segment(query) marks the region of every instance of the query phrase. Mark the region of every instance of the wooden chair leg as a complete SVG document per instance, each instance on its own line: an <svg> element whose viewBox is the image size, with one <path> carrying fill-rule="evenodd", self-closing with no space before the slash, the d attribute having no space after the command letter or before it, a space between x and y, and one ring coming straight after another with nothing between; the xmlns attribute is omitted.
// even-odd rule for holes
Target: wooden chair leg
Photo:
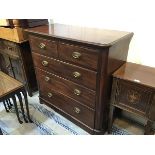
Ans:
<svg viewBox="0 0 155 155"><path fill-rule="evenodd" d="M108 134L111 134L112 132L113 119L113 115L115 107L112 105L110 107L109 117L108 130Z"/></svg>
<svg viewBox="0 0 155 155"><path fill-rule="evenodd" d="M23 117L25 122L28 123L28 121L25 116L23 104L21 93L20 92L16 94L19 100L20 104Z"/></svg>
<svg viewBox="0 0 155 155"><path fill-rule="evenodd" d="M20 124L24 123L20 120L18 109L16 100L15 96L12 96L12 99L14 104L17 117Z"/></svg>
<svg viewBox="0 0 155 155"><path fill-rule="evenodd" d="M6 101L6 102L8 109L11 109L12 108L7 98Z"/></svg>
<svg viewBox="0 0 155 155"><path fill-rule="evenodd" d="M11 107L13 106L13 105L10 100L11 99L7 99L8 102Z"/></svg>
<svg viewBox="0 0 155 155"><path fill-rule="evenodd" d="M6 101L4 99L3 104L5 108L6 112L9 112L9 110L7 106Z"/></svg>
<svg viewBox="0 0 155 155"><path fill-rule="evenodd" d="M22 91L25 101L25 105L26 107L28 120L32 123L33 122L30 117L28 104L27 93L25 89L22 90Z"/></svg>
<svg viewBox="0 0 155 155"><path fill-rule="evenodd" d="M145 130L144 135L151 135L152 133L151 134L152 129L153 121L148 120L146 126L145 125Z"/></svg>

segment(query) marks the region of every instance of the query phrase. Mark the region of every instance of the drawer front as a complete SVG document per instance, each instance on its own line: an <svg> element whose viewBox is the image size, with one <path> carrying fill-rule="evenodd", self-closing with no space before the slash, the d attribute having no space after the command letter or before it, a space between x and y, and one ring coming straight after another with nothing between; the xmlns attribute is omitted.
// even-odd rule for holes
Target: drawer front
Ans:
<svg viewBox="0 0 155 155"><path fill-rule="evenodd" d="M11 57L15 58L19 58L19 50L20 50L18 45L16 43L4 40L3 41L2 39L1 44L0 52L8 55Z"/></svg>
<svg viewBox="0 0 155 155"><path fill-rule="evenodd" d="M57 42L53 40L49 40L42 38L35 37L30 35L29 37L31 49L33 50L33 52L39 53L39 54L51 57L56 57L58 56L57 47Z"/></svg>
<svg viewBox="0 0 155 155"><path fill-rule="evenodd" d="M136 83L127 82L127 81L120 80L118 84L118 88L117 92L116 103L117 104L123 107L128 110L136 112L140 114L146 115L148 112L148 108L149 110L150 104L151 92L146 88L141 87L141 86L136 84Z"/></svg>
<svg viewBox="0 0 155 155"><path fill-rule="evenodd" d="M92 129L94 126L94 110L90 109L87 108L83 106L74 100L58 93L52 90L47 87L45 89L44 85L41 84L40 87L41 91L40 92L40 97L46 100L50 103L55 107L61 110L67 114L71 115L71 117L78 120L91 127Z"/></svg>
<svg viewBox="0 0 155 155"><path fill-rule="evenodd" d="M95 106L95 91L93 91L77 84L70 81L66 80L62 78L60 78L49 73L42 71L39 69L36 70L38 77L37 75L38 80L42 82L44 85L45 86L49 86L51 90L53 90L70 97L92 108L96 107Z"/></svg>
<svg viewBox="0 0 155 155"><path fill-rule="evenodd" d="M95 90L96 88L96 79L97 73L93 71L79 67L74 65L70 65L70 64L59 61L55 59L49 58L33 53L34 65L39 68L57 75L65 78L72 81L85 86L91 89Z"/></svg>
<svg viewBox="0 0 155 155"><path fill-rule="evenodd" d="M82 47L72 45L63 43L59 43L58 47L59 53L59 55L60 59L68 61L76 64L81 65L88 68L97 70L98 62L99 52L98 50L90 49Z"/></svg>

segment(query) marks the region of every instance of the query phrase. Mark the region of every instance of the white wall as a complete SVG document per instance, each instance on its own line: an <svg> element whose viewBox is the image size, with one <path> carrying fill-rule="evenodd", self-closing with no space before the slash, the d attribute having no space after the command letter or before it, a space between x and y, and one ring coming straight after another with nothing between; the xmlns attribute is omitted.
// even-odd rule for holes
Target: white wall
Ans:
<svg viewBox="0 0 155 155"><path fill-rule="evenodd" d="M155 10L153 3L153 0L106 0L108 1L100 0L80 0L76 1L72 0L68 0L62 1L58 0L51 6L52 12L51 18L57 23L62 23L76 25L81 25L91 27L97 27L101 28L121 30L134 32L134 36L131 42L128 57L128 61L155 67L155 48L154 44L155 40Z"/></svg>

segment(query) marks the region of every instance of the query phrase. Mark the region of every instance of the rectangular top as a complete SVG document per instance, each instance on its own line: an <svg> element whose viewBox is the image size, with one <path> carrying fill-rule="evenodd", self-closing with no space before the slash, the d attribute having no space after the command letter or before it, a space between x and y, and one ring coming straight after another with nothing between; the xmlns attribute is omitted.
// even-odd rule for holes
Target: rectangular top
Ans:
<svg viewBox="0 0 155 155"><path fill-rule="evenodd" d="M0 71L0 98L6 96L4 95L9 95L7 94L11 93L16 90L24 86L23 85L21 82L20 82L16 80L11 77Z"/></svg>
<svg viewBox="0 0 155 155"><path fill-rule="evenodd" d="M28 29L24 31L35 34L40 34L57 38L59 38L74 41L91 44L99 46L110 46L112 45L119 40L125 37L130 37L130 39L133 35L133 33L121 31L112 30L108 30L96 28L92 28L76 26L59 24L50 24L52 25L47 25L31 28Z"/></svg>
<svg viewBox="0 0 155 155"><path fill-rule="evenodd" d="M115 72L114 71L113 77L115 77L126 80L141 84L152 88L155 88L155 68L150 67L137 64L128 62L126 63L122 66Z"/></svg>

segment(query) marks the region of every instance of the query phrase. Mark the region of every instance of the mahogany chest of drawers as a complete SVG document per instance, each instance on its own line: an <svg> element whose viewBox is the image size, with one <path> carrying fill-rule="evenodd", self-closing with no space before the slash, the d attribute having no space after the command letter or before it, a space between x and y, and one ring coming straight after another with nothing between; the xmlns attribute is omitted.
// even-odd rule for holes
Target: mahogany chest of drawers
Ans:
<svg viewBox="0 0 155 155"><path fill-rule="evenodd" d="M32 57L30 48L29 43L28 41L21 43L17 43L3 39L0 39L0 70L23 83L25 85L29 95L32 96L32 91L38 90L37 89L37 84L36 79Z"/></svg>
<svg viewBox="0 0 155 155"><path fill-rule="evenodd" d="M111 76L113 72L126 62L128 53L129 44L132 37L133 33L117 31L72 26L59 24L50 25L27 29L29 35L29 39L38 82L40 95L40 102L45 104L51 107L88 132L92 134L104 134L107 129L108 119L109 103L111 87Z"/></svg>
<svg viewBox="0 0 155 155"><path fill-rule="evenodd" d="M111 132L111 128L113 119L113 114L114 110L116 107L123 110L133 113L142 117L146 118L147 121L144 134L151 134L152 130L151 132L152 125L155 120L155 68L150 67L132 63L127 62L116 71L113 75L113 84L111 96L111 102L109 128L109 132Z"/></svg>

